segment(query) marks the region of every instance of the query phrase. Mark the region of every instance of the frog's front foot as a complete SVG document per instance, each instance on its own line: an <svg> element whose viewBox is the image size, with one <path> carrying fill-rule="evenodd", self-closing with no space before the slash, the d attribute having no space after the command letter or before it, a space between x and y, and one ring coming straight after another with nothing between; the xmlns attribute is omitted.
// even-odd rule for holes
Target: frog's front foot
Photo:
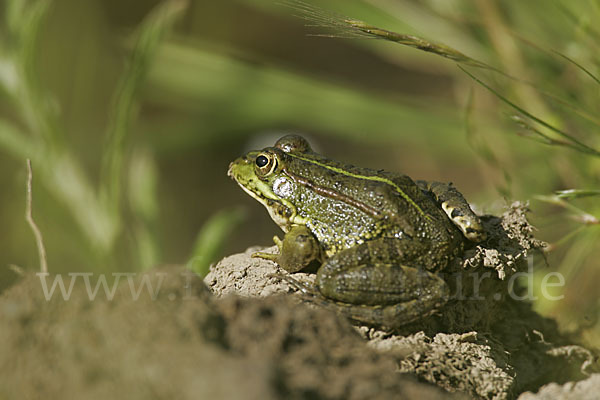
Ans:
<svg viewBox="0 0 600 400"><path fill-rule="evenodd" d="M307 227L303 226L294 226L285 234L283 241L276 236L273 239L278 248L278 253L273 253L258 252L253 254L252 257L261 258L276 262L281 267L288 272L292 273L300 271L309 265L314 261L320 260L321 256L320 247L317 240Z"/></svg>

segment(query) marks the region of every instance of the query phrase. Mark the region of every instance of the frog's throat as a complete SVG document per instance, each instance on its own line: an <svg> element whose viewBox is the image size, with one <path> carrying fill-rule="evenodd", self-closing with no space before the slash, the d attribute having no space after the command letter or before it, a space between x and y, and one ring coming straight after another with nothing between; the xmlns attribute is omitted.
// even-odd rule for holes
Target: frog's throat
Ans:
<svg viewBox="0 0 600 400"><path fill-rule="evenodd" d="M332 171L341 174L355 178L381 182L389 185L397 191L404 200L417 210L417 212L427 219L431 218L396 184L392 180L377 176L368 176L352 173L343 169L327 165L311 159L292 153L285 153L287 155ZM337 196L343 196L348 200L356 204L348 203L364 211L362 207L366 207L370 209L369 213L375 216L381 213L365 204L349 198L339 193L335 192ZM330 189L322 188L326 191ZM341 202L345 200L340 198ZM315 186L310 188L315 188Z"/></svg>
<svg viewBox="0 0 600 400"><path fill-rule="evenodd" d="M260 181L256 182L259 187L253 189L246 186L236 180L236 182L245 192L264 206L267 210L273 221L285 231L283 232L287 232L292 224L305 225L307 220L297 215L297 211L293 204L290 202L277 196L270 191L270 186ZM282 213L278 213L276 207L272 204L275 203L283 206L290 210L291 214L287 216Z"/></svg>

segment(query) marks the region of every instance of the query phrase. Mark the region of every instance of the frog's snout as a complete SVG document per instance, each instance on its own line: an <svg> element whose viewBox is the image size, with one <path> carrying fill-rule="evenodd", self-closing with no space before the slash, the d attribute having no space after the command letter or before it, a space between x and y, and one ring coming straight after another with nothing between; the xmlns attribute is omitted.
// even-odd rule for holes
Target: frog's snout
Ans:
<svg viewBox="0 0 600 400"><path fill-rule="evenodd" d="M235 180L241 175L245 175L245 171L252 162L246 154L230 163L228 168L227 175Z"/></svg>

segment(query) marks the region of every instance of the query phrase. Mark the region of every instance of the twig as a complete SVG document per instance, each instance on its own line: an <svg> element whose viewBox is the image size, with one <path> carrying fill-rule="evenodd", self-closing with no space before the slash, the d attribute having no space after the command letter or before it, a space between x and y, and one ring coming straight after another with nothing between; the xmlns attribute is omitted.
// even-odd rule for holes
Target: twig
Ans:
<svg viewBox="0 0 600 400"><path fill-rule="evenodd" d="M46 253L43 241L43 237L41 232L34 220L32 214L32 184L33 176L31 164L31 160L27 158L27 168L28 172L27 185L26 213L25 218L32 230L36 240L36 244L38 251L40 262L40 268L42 273L48 273L48 270Z"/></svg>

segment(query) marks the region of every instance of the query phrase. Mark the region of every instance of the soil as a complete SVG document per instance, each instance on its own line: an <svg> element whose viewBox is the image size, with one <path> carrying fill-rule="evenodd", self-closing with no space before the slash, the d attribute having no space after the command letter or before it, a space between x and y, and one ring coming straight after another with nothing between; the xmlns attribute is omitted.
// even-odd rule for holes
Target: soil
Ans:
<svg viewBox="0 0 600 400"><path fill-rule="evenodd" d="M532 229L525 219L526 206L514 203L501 218L488 216L484 219L490 238L485 244L468 250L444 275L456 295L440 312L395 332L384 332L371 327L353 325L338 314L307 303L276 275L282 273L274 263L249 257L255 249L226 258L212 268L204 282L180 266L167 266L141 274L124 276L112 295L100 292L91 300L89 287L94 288L99 276L62 276L67 290L73 278L72 292L64 299L58 287L52 296L45 295L42 282L52 283L57 276L43 276L11 270L3 270L0 282L0 400L45 398L76 399L207 399L314 399L425 399L468 398L499 399L594 398L600 389L600 374L594 374L593 355L560 334L552 321L533 313L529 303L506 296L511 276L527 269L527 259L544 247L531 236ZM472 282L472 272L491 272L478 288ZM313 274L295 273L294 279L312 283Z"/></svg>

